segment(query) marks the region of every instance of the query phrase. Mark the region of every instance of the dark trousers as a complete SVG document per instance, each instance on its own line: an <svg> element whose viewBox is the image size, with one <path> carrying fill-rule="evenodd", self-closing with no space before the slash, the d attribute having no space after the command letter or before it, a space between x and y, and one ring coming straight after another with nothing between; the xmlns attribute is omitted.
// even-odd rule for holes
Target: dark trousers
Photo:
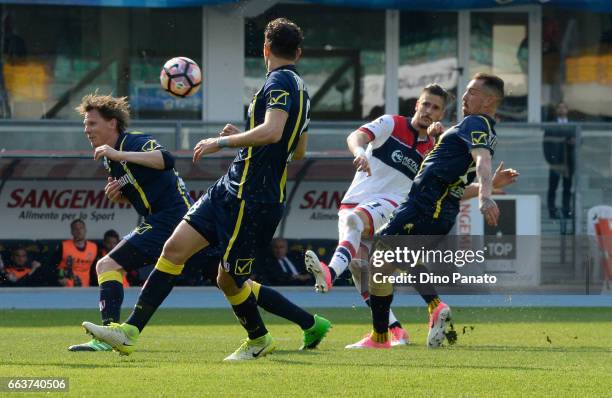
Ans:
<svg viewBox="0 0 612 398"><path fill-rule="evenodd" d="M572 176L571 174L563 176L562 173L550 169L549 175L548 196L547 200L548 206L549 211L552 212L556 210L556 206L555 202L556 196L556 191L558 187L560 179L564 180L563 181L562 194L562 210L564 214L568 214L570 210L571 190L572 180Z"/></svg>

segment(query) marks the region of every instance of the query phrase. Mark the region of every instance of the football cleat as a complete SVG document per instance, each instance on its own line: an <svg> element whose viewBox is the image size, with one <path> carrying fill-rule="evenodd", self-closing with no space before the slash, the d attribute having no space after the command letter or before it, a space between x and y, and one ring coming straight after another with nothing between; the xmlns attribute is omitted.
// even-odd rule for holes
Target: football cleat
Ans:
<svg viewBox="0 0 612 398"><path fill-rule="evenodd" d="M315 278L315 290L320 293L325 293L329 291L332 287L332 281L331 274L327 265L319 261L317 256L312 250L307 250L305 253L305 267L308 272L312 273Z"/></svg>
<svg viewBox="0 0 612 398"><path fill-rule="evenodd" d="M385 343L377 343L371 338L371 334L368 334L361 340L353 344L345 346L346 349L362 349L366 348L373 349L388 349L392 347L391 343L388 339Z"/></svg>
<svg viewBox="0 0 612 398"><path fill-rule="evenodd" d="M80 344L74 345L69 346L68 350L73 352L88 351L86 352L103 351L112 351L112 347L105 343L94 338L88 342Z"/></svg>
<svg viewBox="0 0 612 398"><path fill-rule="evenodd" d="M394 346L405 345L409 344L409 337L407 333L402 327L398 326L396 327L390 328L389 331L391 338L391 346Z"/></svg>
<svg viewBox="0 0 612 398"><path fill-rule="evenodd" d="M129 355L133 352L140 333L137 327L127 324L112 323L107 326L101 326L88 322L83 322L82 325L86 332L91 335L96 339L101 341L107 344L120 353L120 355Z"/></svg>
<svg viewBox="0 0 612 398"><path fill-rule="evenodd" d="M254 360L267 355L275 350L275 345L269 332L268 334L255 339L245 339L239 348L233 353L225 358L224 361L231 361Z"/></svg>
<svg viewBox="0 0 612 398"><path fill-rule="evenodd" d="M446 336L446 324L451 320L451 312L450 307L441 301L430 315L429 322L429 330L427 340L427 348L437 348L441 346Z"/></svg>
<svg viewBox="0 0 612 398"><path fill-rule="evenodd" d="M301 350L313 349L317 347L332 327L332 325L330 321L326 319L315 314L314 319L315 323L311 328L304 330L303 343L300 349Z"/></svg>

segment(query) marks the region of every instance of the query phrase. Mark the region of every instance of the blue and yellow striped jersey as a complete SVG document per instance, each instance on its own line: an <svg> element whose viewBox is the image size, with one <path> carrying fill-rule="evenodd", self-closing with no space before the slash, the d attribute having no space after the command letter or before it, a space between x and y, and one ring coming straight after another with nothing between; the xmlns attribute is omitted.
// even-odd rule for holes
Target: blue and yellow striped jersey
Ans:
<svg viewBox="0 0 612 398"><path fill-rule="evenodd" d="M287 176L287 166L296 147L302 132L307 130L310 114L310 102L308 92L303 80L297 73L294 65L285 65L268 73L264 85L255 95L249 107L246 131L264 122L266 111L273 109L278 109L286 112L288 116L281 138L279 142L258 147L246 147L239 150L227 174L222 177L222 181L227 190L238 198L246 201L264 203L283 203L285 199L285 187Z"/></svg>
<svg viewBox="0 0 612 398"><path fill-rule="evenodd" d="M147 216L163 210L182 208L186 211L194 201L190 197L183 181L174 169L164 170L158 170L140 165L123 161L117 162L104 158L104 166L111 176L118 180L121 186L121 192L141 216ZM145 152L164 149L153 137L140 132L129 132L120 134L115 146L116 150L131 152Z"/></svg>
<svg viewBox="0 0 612 398"><path fill-rule="evenodd" d="M496 133L494 129L495 121L487 115L469 115L463 121L444 132L433 149L424 160L415 178L409 196L412 201L425 212L435 217L454 218L459 210L459 202L463 194L465 187L473 182L475 178L475 163L471 154L472 149L481 148L488 149L493 155L497 141Z"/></svg>

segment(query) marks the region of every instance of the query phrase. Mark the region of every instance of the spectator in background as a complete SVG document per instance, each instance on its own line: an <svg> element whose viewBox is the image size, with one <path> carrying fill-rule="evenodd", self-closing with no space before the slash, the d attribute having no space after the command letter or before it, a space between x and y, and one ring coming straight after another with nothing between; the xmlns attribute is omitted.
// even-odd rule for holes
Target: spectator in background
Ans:
<svg viewBox="0 0 612 398"><path fill-rule="evenodd" d="M111 229L104 232L103 239L96 261L109 253L120 242L121 238L116 230ZM137 270L130 270L123 278L123 286L125 287L142 285L139 281L139 274ZM98 276L95 267L91 267L90 274L90 281L89 286L98 286Z"/></svg>
<svg viewBox="0 0 612 398"><path fill-rule="evenodd" d="M103 237L102 246L100 253L100 258L106 255L119 243L120 239L119 234L114 230L112 229L105 232Z"/></svg>
<svg viewBox="0 0 612 398"><path fill-rule="evenodd" d="M302 256L297 256L296 260L288 257L288 244L286 240L282 238L274 238L271 243L272 256L266 259L264 263L265 273L271 285L304 285L312 283L311 275L306 272L304 268ZM297 260L298 257L302 260Z"/></svg>
<svg viewBox="0 0 612 398"><path fill-rule="evenodd" d="M56 255L56 259L58 275L58 281L61 286L72 287L85 287L90 286L90 271L96 260L98 251L98 247L94 242L86 240L86 226L83 220L79 219L73 221L70 226L73 239L69 240L63 240Z"/></svg>
<svg viewBox="0 0 612 398"><path fill-rule="evenodd" d="M28 253L24 247L18 247L13 249L10 262L2 268L0 268L0 285L7 286L35 286L39 284L37 278L38 274L36 272L42 265L37 261L28 261Z"/></svg>
<svg viewBox="0 0 612 398"><path fill-rule="evenodd" d="M574 171L574 159L575 141L574 128L567 126L568 120L568 107L564 102L560 102L556 108L556 118L557 126L545 128L543 140L543 150L545 158L550 167L547 200L549 215L551 219L557 219L560 217L571 218L571 193L572 179ZM556 192L561 178L563 181L562 188L562 211L560 214L556 206Z"/></svg>

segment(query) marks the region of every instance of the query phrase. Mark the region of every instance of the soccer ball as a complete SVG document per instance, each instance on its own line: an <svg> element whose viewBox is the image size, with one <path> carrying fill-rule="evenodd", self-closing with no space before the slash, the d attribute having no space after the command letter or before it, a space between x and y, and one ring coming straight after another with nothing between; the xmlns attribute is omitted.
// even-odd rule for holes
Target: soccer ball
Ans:
<svg viewBox="0 0 612 398"><path fill-rule="evenodd" d="M167 61L162 68L160 75L160 80L162 88L170 94L174 96L183 98L195 94L199 90L201 83L201 71L197 63L190 59L185 57L176 57Z"/></svg>

